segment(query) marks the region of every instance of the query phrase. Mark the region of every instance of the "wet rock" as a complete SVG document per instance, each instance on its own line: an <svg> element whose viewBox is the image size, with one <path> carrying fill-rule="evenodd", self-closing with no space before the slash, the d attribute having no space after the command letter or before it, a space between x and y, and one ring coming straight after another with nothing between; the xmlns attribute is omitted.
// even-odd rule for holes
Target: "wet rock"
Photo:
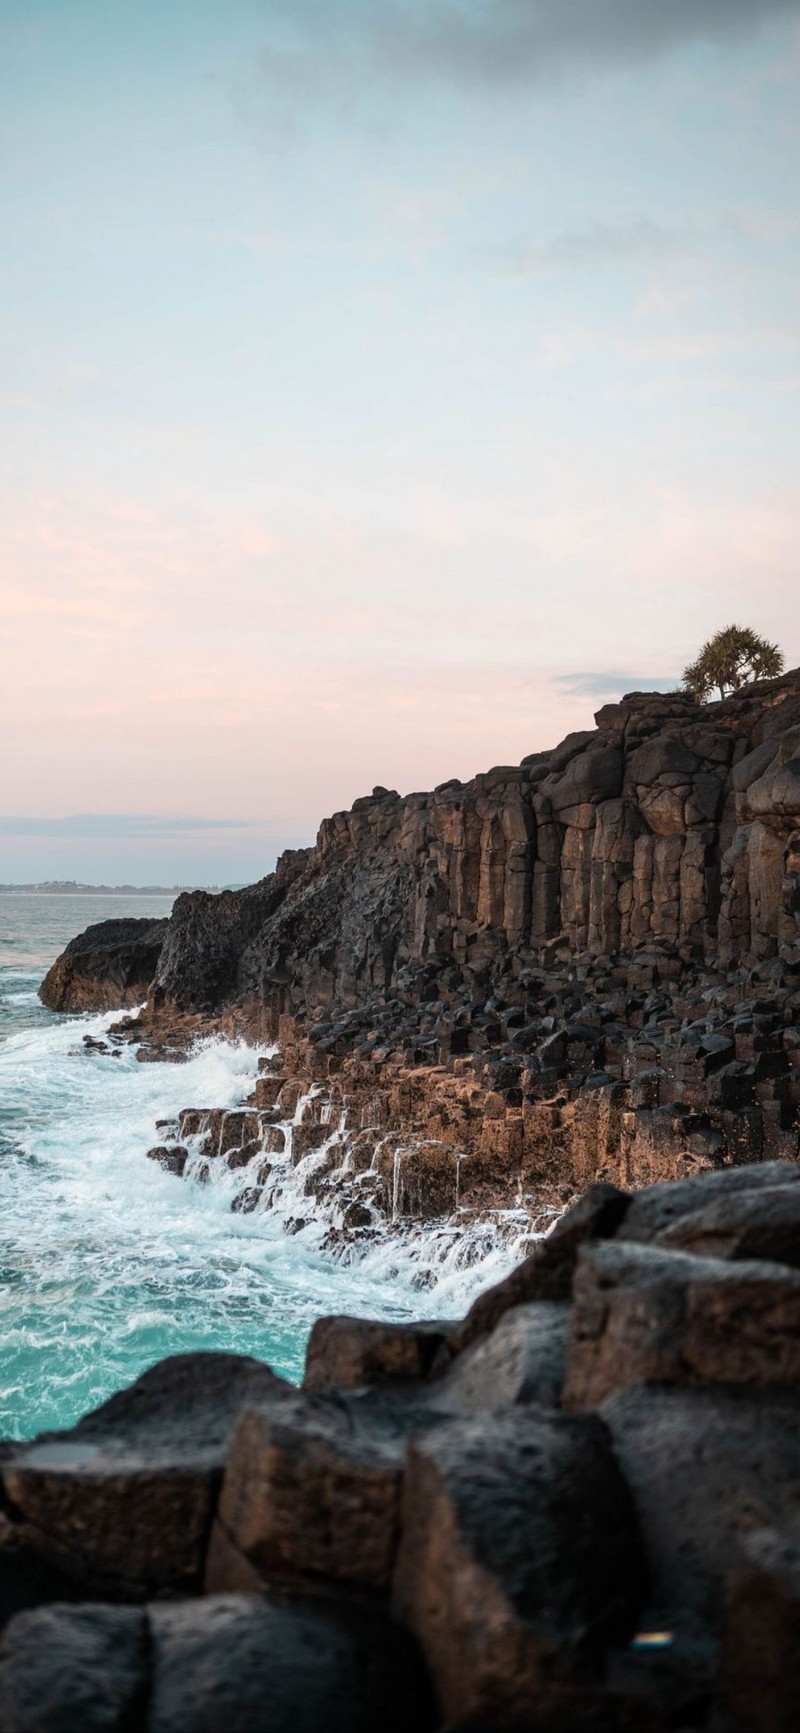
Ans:
<svg viewBox="0 0 800 1733"><path fill-rule="evenodd" d="M728 1733L794 1733L800 1723L800 1529L796 1521L787 1530L757 1530L742 1539L740 1562L731 1575L726 1593L718 1701L721 1722Z"/></svg>
<svg viewBox="0 0 800 1733"><path fill-rule="evenodd" d="M144 1042L137 1048L135 1056L138 1063L145 1064L184 1064L188 1062L188 1056L186 1052L179 1048L169 1045Z"/></svg>
<svg viewBox="0 0 800 1733"><path fill-rule="evenodd" d="M183 1175L188 1155L188 1151L184 1145L157 1145L147 1151L148 1159L154 1160L167 1172L179 1178Z"/></svg>
<svg viewBox="0 0 800 1733"><path fill-rule="evenodd" d="M259 1185L246 1187L234 1197L231 1207L234 1213L250 1214L257 1210L264 1194L264 1188Z"/></svg>
<svg viewBox="0 0 800 1733"><path fill-rule="evenodd" d="M584 1247L577 1268L563 1400L570 1408L593 1407L624 1386L643 1382L745 1384L767 1387L789 1385L800 1379L800 1273L775 1263L752 1261L733 1263L623 1242Z"/></svg>
<svg viewBox="0 0 800 1733"><path fill-rule="evenodd" d="M327 1601L232 1595L152 1608L153 1681L148 1733L275 1733L388 1733L429 1732L435 1725L433 1703L420 1661L405 1633L361 1610Z"/></svg>
<svg viewBox="0 0 800 1733"><path fill-rule="evenodd" d="M444 1344L453 1325L443 1322L415 1323L383 1323L341 1315L318 1319L312 1329L306 1353L304 1387L309 1390L319 1390L334 1386L347 1388L424 1379L431 1370L435 1357Z"/></svg>
<svg viewBox="0 0 800 1733"><path fill-rule="evenodd" d="M206 1541L230 1439L240 1408L256 1398L286 1405L296 1400L296 1392L256 1360L225 1354L192 1354L165 1360L66 1432L50 1434L13 1449L0 1466L6 1498L45 1559L57 1567L70 1581L113 1598L140 1598L157 1589L188 1590L197 1586L202 1572Z"/></svg>
<svg viewBox="0 0 800 1733"><path fill-rule="evenodd" d="M772 1391L767 1402L762 1393L721 1389L675 1389L640 1387L624 1390L603 1405L601 1412L611 1434L615 1455L632 1493L646 1551L651 1583L649 1602L640 1628L686 1633L696 1641L719 1632L726 1581L739 1564L741 1543L754 1530L770 1527L781 1529L796 1519L800 1479L800 1396L797 1391Z"/></svg>
<svg viewBox="0 0 800 1733"><path fill-rule="evenodd" d="M133 1608L92 1605L55 1605L20 1614L9 1626L0 1645L0 1726L4 1733L133 1733L144 1726L147 1679L147 1633L145 1612Z"/></svg>
<svg viewBox="0 0 800 1733"><path fill-rule="evenodd" d="M448 1723L494 1725L517 1714L535 1725L536 1704L556 1688L579 1683L604 1644L628 1637L644 1589L633 1510L601 1423L592 1417L574 1419L531 1408L453 1424L410 1443L404 1496L402 1536L394 1583L394 1605L420 1640Z"/></svg>
<svg viewBox="0 0 800 1733"><path fill-rule="evenodd" d="M445 1400L459 1410L475 1412L521 1403L536 1403L555 1406L559 1404L564 1378L569 1322L569 1305L546 1301L516 1307L504 1315L491 1334L478 1340L460 1354L442 1379L441 1390Z"/></svg>

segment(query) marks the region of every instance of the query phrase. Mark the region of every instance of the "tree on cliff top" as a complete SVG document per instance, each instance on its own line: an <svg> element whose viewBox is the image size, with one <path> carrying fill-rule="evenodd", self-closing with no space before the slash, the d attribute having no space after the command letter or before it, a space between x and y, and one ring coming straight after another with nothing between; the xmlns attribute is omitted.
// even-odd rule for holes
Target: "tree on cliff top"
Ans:
<svg viewBox="0 0 800 1733"><path fill-rule="evenodd" d="M721 698L755 680L775 677L783 671L784 659L777 645L772 644L748 628L732 625L723 629L705 643L696 659L685 668L683 674L684 688L702 702L717 688Z"/></svg>

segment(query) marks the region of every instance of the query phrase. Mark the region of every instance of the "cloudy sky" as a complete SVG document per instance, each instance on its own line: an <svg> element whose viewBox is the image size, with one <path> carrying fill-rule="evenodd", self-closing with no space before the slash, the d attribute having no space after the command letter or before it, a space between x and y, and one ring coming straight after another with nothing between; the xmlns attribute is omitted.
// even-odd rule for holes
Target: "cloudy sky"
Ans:
<svg viewBox="0 0 800 1733"><path fill-rule="evenodd" d="M213 882L257 877L284 843L311 840L320 817L381 782L408 792L549 746L623 689L671 685L705 636L735 618L780 641L790 666L800 664L800 213L800 0L226 0L0 0L0 324L0 612L2 616L0 877Z"/></svg>

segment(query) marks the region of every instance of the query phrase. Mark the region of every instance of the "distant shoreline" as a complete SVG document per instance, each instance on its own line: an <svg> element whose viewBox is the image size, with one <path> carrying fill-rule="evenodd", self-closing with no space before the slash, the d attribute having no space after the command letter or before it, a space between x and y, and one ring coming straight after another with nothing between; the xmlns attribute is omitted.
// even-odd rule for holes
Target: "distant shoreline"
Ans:
<svg viewBox="0 0 800 1733"><path fill-rule="evenodd" d="M122 885L111 886L82 884L68 881L56 882L0 884L0 895L19 895L104 896L176 896L185 892L201 889L214 895L224 889L236 889L240 886L197 885L150 886Z"/></svg>

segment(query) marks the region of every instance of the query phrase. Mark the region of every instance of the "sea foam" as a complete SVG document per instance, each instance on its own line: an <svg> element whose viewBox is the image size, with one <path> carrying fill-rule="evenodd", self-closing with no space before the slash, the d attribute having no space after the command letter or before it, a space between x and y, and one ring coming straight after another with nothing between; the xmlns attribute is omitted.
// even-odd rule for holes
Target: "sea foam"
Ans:
<svg viewBox="0 0 800 1733"><path fill-rule="evenodd" d="M245 1215L230 1207L246 1176L211 1162L208 1180L178 1180L145 1155L159 1137L155 1124L200 1101L224 1109L242 1104L252 1088L258 1058L252 1047L216 1039L199 1042L184 1063L140 1064L132 1047L119 1047L117 1058L83 1049L82 1037L104 1038L113 1015L44 1020L31 1008L31 1023L0 1044L0 1205L3 1277L0 1299L0 1428L6 1436L28 1436L45 1427L65 1426L166 1354L206 1348L253 1353L290 1378L300 1376L308 1331L315 1317L329 1311L389 1317L460 1316L478 1290L510 1268L518 1255L512 1213L504 1233L454 1219L425 1228L388 1229L337 1254L323 1245L331 1222L303 1197L304 1227L294 1232L301 1181L289 1160L269 1206ZM35 996L6 973L7 998Z"/></svg>

